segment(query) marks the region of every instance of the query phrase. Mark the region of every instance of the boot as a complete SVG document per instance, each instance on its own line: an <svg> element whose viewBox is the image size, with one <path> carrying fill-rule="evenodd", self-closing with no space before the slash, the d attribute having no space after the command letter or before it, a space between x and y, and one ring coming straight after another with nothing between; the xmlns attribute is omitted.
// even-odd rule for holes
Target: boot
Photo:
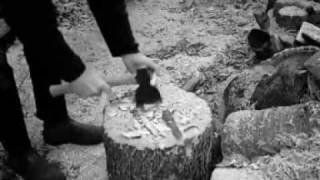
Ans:
<svg viewBox="0 0 320 180"><path fill-rule="evenodd" d="M36 151L30 148L30 149L25 152L24 154L16 155L10 155L10 153L9 152L8 166L13 169L16 173L23 177L26 180L66 180L66 177L59 168L56 164L50 163L44 158L39 155Z"/></svg>
<svg viewBox="0 0 320 180"><path fill-rule="evenodd" d="M45 142L51 145L59 145L69 143L81 145L93 145L101 143L103 140L104 129L105 128L92 125L86 125L75 121L70 118L67 119L69 120L61 121L60 121L56 123L52 123L52 121L44 123L43 137Z"/></svg>

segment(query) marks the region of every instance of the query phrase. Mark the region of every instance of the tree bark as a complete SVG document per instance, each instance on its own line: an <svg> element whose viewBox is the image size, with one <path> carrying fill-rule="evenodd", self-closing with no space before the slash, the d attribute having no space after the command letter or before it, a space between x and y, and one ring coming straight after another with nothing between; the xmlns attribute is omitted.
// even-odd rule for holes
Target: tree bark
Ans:
<svg viewBox="0 0 320 180"><path fill-rule="evenodd" d="M309 103L285 107L271 108L263 110L248 110L236 112L229 115L224 126L222 133L222 147L224 158L231 157L235 154L240 154L249 159L252 159L258 156L269 155L278 153L281 149L288 148L295 146L294 138L304 133L309 136L320 130L320 124L316 119L319 115L319 108L320 104L317 102L307 102Z"/></svg>

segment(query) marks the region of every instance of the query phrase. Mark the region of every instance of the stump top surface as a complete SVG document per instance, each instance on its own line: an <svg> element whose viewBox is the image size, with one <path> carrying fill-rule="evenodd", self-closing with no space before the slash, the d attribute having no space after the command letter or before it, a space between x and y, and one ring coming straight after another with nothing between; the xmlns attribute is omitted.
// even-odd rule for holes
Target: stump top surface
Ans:
<svg viewBox="0 0 320 180"><path fill-rule="evenodd" d="M116 143L133 146L138 149L143 149L147 148L152 149L162 149L172 147L176 145L184 145L185 140L192 140L197 141L197 137L203 133L207 127L211 127L211 111L206 102L192 93L187 92L173 85L167 84L160 84L158 88L162 97L163 102L160 104L147 107L144 111L136 108L134 100L134 93L127 93L130 92L134 92L136 86L127 87L115 90L118 94L119 100L113 103L107 108L105 116L105 128L106 138L111 138ZM183 136L180 140L176 139L173 135L171 130L162 119L162 111L169 110L179 129Z"/></svg>

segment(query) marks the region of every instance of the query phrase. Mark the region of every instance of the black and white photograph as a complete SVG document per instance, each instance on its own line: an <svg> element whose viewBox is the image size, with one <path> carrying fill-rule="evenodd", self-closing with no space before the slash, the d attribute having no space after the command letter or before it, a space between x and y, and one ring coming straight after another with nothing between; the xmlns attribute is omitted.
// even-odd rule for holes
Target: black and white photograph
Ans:
<svg viewBox="0 0 320 180"><path fill-rule="evenodd" d="M320 0L29 0L0 0L0 180L320 180Z"/></svg>

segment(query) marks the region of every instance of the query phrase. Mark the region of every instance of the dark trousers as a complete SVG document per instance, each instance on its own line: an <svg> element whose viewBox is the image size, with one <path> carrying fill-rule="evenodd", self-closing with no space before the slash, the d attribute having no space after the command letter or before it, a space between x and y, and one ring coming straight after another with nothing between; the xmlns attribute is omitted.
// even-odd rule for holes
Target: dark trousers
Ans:
<svg viewBox="0 0 320 180"><path fill-rule="evenodd" d="M62 35L57 29L56 12L51 0L34 0L30 1L22 0L0 0L0 10L3 9L3 15L12 30L22 43L24 47L24 52L30 71L36 103L37 112L37 116L49 124L68 120L65 100L63 96L54 98L49 94L49 86L53 84L59 84L61 79L72 81L80 75L81 59L77 56L74 53L65 42ZM21 151L30 146L24 123L16 86L13 77L13 73L6 61L5 52L2 52L0 60L0 139L9 153ZM125 0L88 0L91 9L97 21L101 31L107 42L113 55L117 56L138 51L137 46L132 35L131 30L126 11Z"/></svg>
<svg viewBox="0 0 320 180"><path fill-rule="evenodd" d="M0 42L0 140L7 151L11 154L18 155L22 153L27 149L30 148L30 141L27 133L17 89L14 78L13 71L7 62L6 49ZM30 73L32 81L36 104L37 112L37 116L41 119L45 121L45 123L55 123L68 120L67 110L64 96L53 98L49 93L49 85L60 83L60 78L55 77L54 75L50 75L35 64L31 63L34 58L50 58L50 56L46 56L40 52L32 52L25 50L25 55L30 69Z"/></svg>

